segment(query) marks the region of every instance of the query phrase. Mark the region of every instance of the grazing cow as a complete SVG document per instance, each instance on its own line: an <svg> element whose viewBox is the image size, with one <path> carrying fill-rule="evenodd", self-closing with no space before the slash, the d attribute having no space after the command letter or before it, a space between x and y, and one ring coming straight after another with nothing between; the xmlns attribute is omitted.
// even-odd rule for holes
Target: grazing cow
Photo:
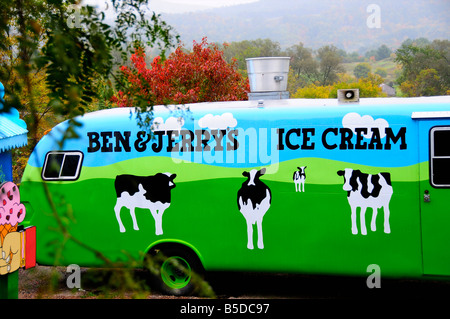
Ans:
<svg viewBox="0 0 450 319"><path fill-rule="evenodd" d="M298 170L294 172L293 176L293 180L295 185L295 191L301 192L302 191L301 188L303 188L303 192L305 192L305 181L306 177L305 170L307 166L303 166L301 167L297 167Z"/></svg>
<svg viewBox="0 0 450 319"><path fill-rule="evenodd" d="M377 209L383 207L384 213L384 233L390 233L389 214L390 216L389 203L393 193L393 189L391 185L390 174L388 173L381 173L374 175L362 173L360 170L355 170L347 168L336 173L340 176L344 176L344 181L343 190L348 192L347 198L351 208L352 232L354 234L358 234L358 231L356 221L356 213L357 207L361 207L360 216L361 234L366 236L367 232L365 222L365 212L368 207L372 208L373 212L371 224L371 230L376 231L376 223Z"/></svg>
<svg viewBox="0 0 450 319"><path fill-rule="evenodd" d="M170 206L171 200L171 189L175 187L173 181L177 174L165 173L157 173L156 175L143 177L131 175L118 175L115 180L115 185L117 200L114 210L119 224L120 232L125 232L125 228L121 220L120 215L121 208L125 207L129 209L133 223L134 230L139 230L136 219L135 212L135 208L149 209L155 221L155 231L156 235L163 235L162 222L162 216L165 210Z"/></svg>
<svg viewBox="0 0 450 319"><path fill-rule="evenodd" d="M242 185L237 194L237 198L238 208L246 220L248 241L247 246L248 249L253 249L253 225L257 224L257 232L258 238L257 245L259 249L264 249L262 226L263 217L269 208L271 203L271 193L269 188L258 178L265 174L265 167L260 170L253 169L249 172L244 171L242 175L248 178Z"/></svg>

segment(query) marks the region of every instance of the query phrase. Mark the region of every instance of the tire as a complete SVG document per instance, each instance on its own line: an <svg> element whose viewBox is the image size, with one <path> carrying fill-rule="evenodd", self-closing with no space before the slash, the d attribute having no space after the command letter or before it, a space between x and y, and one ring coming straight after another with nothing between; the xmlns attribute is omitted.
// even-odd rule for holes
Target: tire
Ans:
<svg viewBox="0 0 450 319"><path fill-rule="evenodd" d="M145 266L149 272L150 282L150 286L155 288L164 294L180 296L192 295L198 290L199 284L203 279L204 270L196 254L187 248L173 247L163 247L159 249L152 249L146 257Z"/></svg>

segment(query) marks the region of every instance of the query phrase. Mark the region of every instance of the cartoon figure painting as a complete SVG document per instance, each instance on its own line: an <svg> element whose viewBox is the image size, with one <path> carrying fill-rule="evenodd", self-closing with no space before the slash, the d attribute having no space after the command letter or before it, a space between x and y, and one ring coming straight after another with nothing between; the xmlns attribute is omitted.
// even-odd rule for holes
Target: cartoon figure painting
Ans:
<svg viewBox="0 0 450 319"><path fill-rule="evenodd" d="M116 204L114 208L119 227L120 232L125 232L126 230L121 220L120 215L121 208L125 207L129 209L133 223L134 230L139 230L135 214L135 208L145 208L150 210L155 222L155 235L163 235L162 218L164 211L171 205L171 191L175 186L174 181L176 174L166 173L157 173L156 175L143 177L131 175L120 175L115 178L115 186L117 198Z"/></svg>
<svg viewBox="0 0 450 319"><path fill-rule="evenodd" d="M362 235L366 235L367 233L365 221L365 212L368 207L373 209L373 213L371 223L371 230L376 232L376 224L377 210L383 207L384 213L384 232L388 234L392 231L390 229L389 218L390 214L389 207L389 203L393 193L393 189L391 185L390 173L381 173L373 175L363 173L359 170L355 170L348 168L347 169L338 171L337 174L344 177L344 181L343 190L347 191L347 197L351 208L352 234L358 234L358 230L356 220L356 213L357 207L360 207L360 226Z"/></svg>
<svg viewBox="0 0 450 319"><path fill-rule="evenodd" d="M305 181L306 177L305 170L307 166L303 166L301 167L297 167L298 170L294 172L293 176L293 180L295 185L295 191L298 192L302 192L302 188L303 188L303 192L305 192Z"/></svg>
<svg viewBox="0 0 450 319"><path fill-rule="evenodd" d="M19 188L12 182L6 182L0 185L0 275L4 275L15 271L20 267L30 268L35 266L35 227L28 228L23 231L18 231L18 224L24 220L25 214L25 206L20 203L20 197Z"/></svg>
<svg viewBox="0 0 450 319"><path fill-rule="evenodd" d="M248 178L242 185L237 194L237 198L238 208L246 220L247 228L247 238L248 236L247 249L254 249L253 240L253 225L256 224L258 238L257 245L259 249L264 249L262 224L263 218L270 207L271 203L271 192L267 185L260 181L259 177L265 174L266 169L262 168L261 170L252 169L250 172L244 171L242 175Z"/></svg>

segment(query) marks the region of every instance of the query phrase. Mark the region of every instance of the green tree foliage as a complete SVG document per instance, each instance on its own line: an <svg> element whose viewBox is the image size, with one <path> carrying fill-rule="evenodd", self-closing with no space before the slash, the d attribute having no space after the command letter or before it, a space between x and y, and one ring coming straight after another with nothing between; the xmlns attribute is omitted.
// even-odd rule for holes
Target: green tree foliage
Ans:
<svg viewBox="0 0 450 319"><path fill-rule="evenodd" d="M375 70L375 74L377 74L383 78L385 78L387 75L387 71L383 68L378 68Z"/></svg>
<svg viewBox="0 0 450 319"><path fill-rule="evenodd" d="M425 69L420 71L418 75L414 81L405 81L401 83L400 88L404 95L409 96L434 96L444 94L450 94L446 88L444 88L440 77L435 69Z"/></svg>
<svg viewBox="0 0 450 319"><path fill-rule="evenodd" d="M354 69L353 73L357 79L367 77L370 71L371 73L371 68L370 64L366 63L359 63Z"/></svg>
<svg viewBox="0 0 450 319"><path fill-rule="evenodd" d="M29 155L38 141L47 130L63 120L93 110L96 104L103 108L112 94L112 81L121 86L121 78L113 73L114 66L126 61L136 45L144 45L159 48L162 52L171 46L175 37L171 28L161 20L160 16L154 14L147 18L145 10L149 0L112 0L115 19L113 26L106 24L104 12L97 12L92 6L80 6L76 0L0 0L0 80L5 86L6 92L4 105L0 112L7 111L11 107L17 108L27 123L29 142L27 147L13 150L14 179L18 184ZM61 144L67 138L76 137L75 129L78 124L73 119Z"/></svg>
<svg viewBox="0 0 450 319"><path fill-rule="evenodd" d="M5 82L6 90L6 108L15 107L30 114L31 120L27 123L31 138L31 148L38 140L37 134L39 122L38 99L43 93L34 89L33 77L36 72L42 71L47 90L48 105L56 115L68 118L84 113L87 107L96 99L103 98L98 89L100 81L110 86L114 63L125 61L130 53L136 45L158 47L163 51L171 46L174 39L173 30L155 13L148 20L145 9L149 0L112 0L115 17L114 26L106 25L104 12L97 12L92 6L80 6L76 0L20 0L14 1L0 0L0 52L9 58L0 60L1 68L0 81ZM76 137L74 128L77 124L72 120L72 125L65 138ZM113 57L113 52L119 52L120 58L118 62ZM116 84L121 85L120 78L116 78ZM17 75L11 81L13 72Z"/></svg>
<svg viewBox="0 0 450 319"><path fill-rule="evenodd" d="M377 60L381 60L384 59L389 58L392 52L393 51L384 44L377 49L376 56Z"/></svg>
<svg viewBox="0 0 450 319"><path fill-rule="evenodd" d="M290 64L291 71L289 75L289 92L294 93L299 87L303 87L317 80L319 75L318 70L319 62L314 58L312 49L304 47L302 42L287 49L285 55L291 57Z"/></svg>
<svg viewBox="0 0 450 319"><path fill-rule="evenodd" d="M338 80L338 74L344 71L342 64L344 60L349 61L364 61L364 57L355 52L348 54L344 51L332 45L327 45L315 50L305 47L303 43L299 43L291 46L281 51L279 43L268 39L258 39L250 41L231 42L227 46L223 47L224 55L227 61L231 63L233 58L237 59L239 69L241 73L246 73L246 58L265 56L287 56L291 57L290 66L290 71L288 81L288 89L291 94L295 94L298 89L312 84L325 85L330 85ZM367 71L361 76L367 76Z"/></svg>
<svg viewBox="0 0 450 319"><path fill-rule="evenodd" d="M218 45L220 49L224 51L224 58L231 64L233 59L236 59L238 64L238 69L242 70L246 70L246 58L260 57L281 56L283 55L279 43L268 39L258 39L254 40L246 40L237 42L233 42L229 43L225 46Z"/></svg>
<svg viewBox="0 0 450 319"><path fill-rule="evenodd" d="M418 96L441 95L449 94L450 88L450 41L446 40L435 40L430 43L424 39L415 42L410 40L405 41L397 51L395 61L402 66L402 71L397 81L404 95L409 96Z"/></svg>
<svg viewBox="0 0 450 319"><path fill-rule="evenodd" d="M364 62L365 58L364 55L362 55L359 53L355 51L348 53L343 50L339 50L340 57L341 55L344 63L359 62Z"/></svg>
<svg viewBox="0 0 450 319"><path fill-rule="evenodd" d="M332 45L327 45L320 48L316 51L306 47L301 43L291 46L285 50L281 50L279 43L268 39L256 39L258 40L234 42L228 43L223 49L225 59L231 63L233 58L237 60L239 70L246 70L246 64L245 59L254 57L285 56L291 57L290 65L293 73L299 80L302 85L306 85L316 81L323 83L331 83L337 79L337 73L342 72L341 64L343 59L338 48Z"/></svg>
<svg viewBox="0 0 450 319"><path fill-rule="evenodd" d="M304 47L303 43L299 43L290 47L285 51L287 56L291 57L290 65L294 71L297 76L304 76L308 81L313 81L317 78L318 62L314 58L312 49Z"/></svg>
<svg viewBox="0 0 450 319"><path fill-rule="evenodd" d="M335 46L331 45L327 45L322 47L317 50L317 57L319 61L319 81L322 86L329 85L335 82L338 78L338 74L344 71L341 64L342 62L342 57L338 54L338 50Z"/></svg>
<svg viewBox="0 0 450 319"><path fill-rule="evenodd" d="M367 51L365 55L367 58L374 57L376 61L379 61L390 57L392 50L384 44L377 48L379 49Z"/></svg>

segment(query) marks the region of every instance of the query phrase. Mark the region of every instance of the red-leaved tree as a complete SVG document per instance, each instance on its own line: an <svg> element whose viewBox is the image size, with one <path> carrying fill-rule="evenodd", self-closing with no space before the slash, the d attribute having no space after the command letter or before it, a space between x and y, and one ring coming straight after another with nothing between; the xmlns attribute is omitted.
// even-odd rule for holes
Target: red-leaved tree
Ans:
<svg viewBox="0 0 450 319"><path fill-rule="evenodd" d="M192 51L188 52L181 45L163 62L159 56L154 58L149 69L145 61L145 54L143 49L138 49L131 57L132 67L121 66L121 70L126 80L127 89L116 94L111 100L121 106L137 106L141 101L150 106L160 104L180 104L213 101L228 101L245 100L249 91L248 79L243 77L237 70L237 62L227 63L223 57L223 52L214 44L209 45L204 37L201 43L194 42Z"/></svg>

